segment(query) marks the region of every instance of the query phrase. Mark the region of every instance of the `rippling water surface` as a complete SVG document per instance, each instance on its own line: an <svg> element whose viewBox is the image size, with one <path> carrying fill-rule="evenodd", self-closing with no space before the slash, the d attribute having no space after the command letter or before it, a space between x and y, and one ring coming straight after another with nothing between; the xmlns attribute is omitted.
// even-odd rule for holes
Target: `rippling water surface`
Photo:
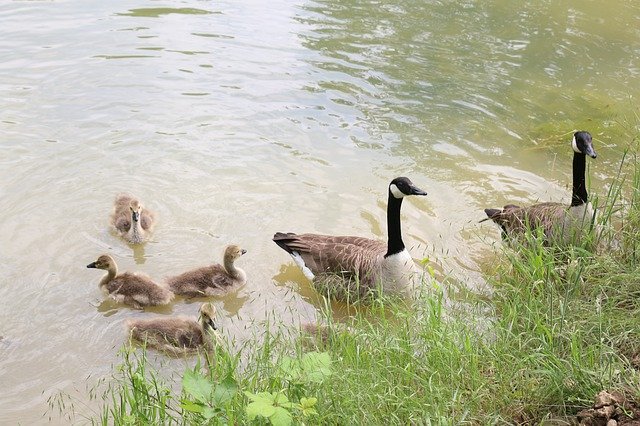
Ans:
<svg viewBox="0 0 640 426"><path fill-rule="evenodd" d="M102 253L112 254L122 270L137 270L159 278L219 259L225 244L235 242L249 251L238 263L248 272L249 283L235 294L216 300L226 337L240 342L255 333L267 317L289 324L315 320L319 299L285 253L269 241L274 231L315 232L385 237L386 186L394 176L407 175L430 195L406 201L403 208L404 237L415 258L429 257L438 270L473 287L484 285L479 271L499 233L489 224L477 225L484 207L542 199L569 200L572 131L583 128L594 133L599 159L590 163L592 193L604 194L628 141L622 137L625 119L638 109L640 61L640 7L636 2L548 1L518 6L508 1L268 1L8 1L0 5L0 272L0 423L45 421L46 399L62 390L78 399L78 411L90 416L96 407L85 390L110 373L124 339L123 320L148 314L105 303L97 287L101 272L84 267ZM108 231L108 218L115 193L124 191L138 195L160 218L153 241L134 250ZM195 314L199 303L178 303L155 314Z"/></svg>

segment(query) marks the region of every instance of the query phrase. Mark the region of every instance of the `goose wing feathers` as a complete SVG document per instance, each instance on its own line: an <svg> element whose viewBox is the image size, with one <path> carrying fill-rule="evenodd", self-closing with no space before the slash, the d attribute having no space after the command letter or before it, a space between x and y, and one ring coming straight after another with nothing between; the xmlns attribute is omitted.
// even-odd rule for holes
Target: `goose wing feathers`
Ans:
<svg viewBox="0 0 640 426"><path fill-rule="evenodd" d="M229 276L223 266L217 264L208 266L185 272L181 274L167 279L167 282L170 288L174 293L189 297L194 297L206 295L212 295L215 289L230 287L235 284L233 278Z"/></svg>
<svg viewBox="0 0 640 426"><path fill-rule="evenodd" d="M526 229L531 229L542 228L547 237L551 237L553 233L553 229L558 226L562 226L563 220L566 214L568 207L561 203L549 202L545 202L526 207L521 207L513 205L506 205L502 210L496 209L488 209L485 211L488 217L503 228L509 234L520 234L524 233Z"/></svg>
<svg viewBox="0 0 640 426"><path fill-rule="evenodd" d="M386 243L366 238L353 236L335 236L312 234L276 233L273 239L275 243L289 253L297 252L314 275L332 273L347 275L358 275L362 278L370 274L375 268L377 262L381 261L387 249Z"/></svg>
<svg viewBox="0 0 640 426"><path fill-rule="evenodd" d="M128 322L129 327L132 337L137 340L143 342L160 349L169 349L167 345L180 348L197 348L205 343L200 325L190 319L182 318L159 318L155 319L134 320Z"/></svg>
<svg viewBox="0 0 640 426"><path fill-rule="evenodd" d="M116 197L114 204L114 210L111 217L111 221L113 225L118 231L125 232L129 231L131 224L131 217L130 204L133 199L133 197L125 194L121 194Z"/></svg>
<svg viewBox="0 0 640 426"><path fill-rule="evenodd" d="M117 276L105 284L108 293L113 296L118 295L124 297L126 302L135 304L136 302L141 305L158 304L168 303L172 298L172 293L167 289L158 285L146 276L127 272Z"/></svg>

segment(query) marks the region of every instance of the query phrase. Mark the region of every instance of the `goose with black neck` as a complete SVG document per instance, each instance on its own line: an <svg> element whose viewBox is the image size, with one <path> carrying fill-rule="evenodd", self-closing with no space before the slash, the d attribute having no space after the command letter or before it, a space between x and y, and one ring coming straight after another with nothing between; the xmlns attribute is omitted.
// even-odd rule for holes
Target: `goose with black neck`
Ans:
<svg viewBox="0 0 640 426"><path fill-rule="evenodd" d="M595 217L593 209L588 200L585 177L586 173L586 156L596 159L597 155L593 147L592 137L590 133L585 131L574 132L571 144L574 152L572 168L573 174L572 197L570 205L554 202L541 203L525 207L521 207L514 205L507 205L500 209L484 209L487 218L480 221L491 220L501 227L503 238L517 237L522 235L527 230L543 229L546 245L566 245L578 242L582 236L593 224Z"/></svg>
<svg viewBox="0 0 640 426"><path fill-rule="evenodd" d="M336 236L317 234L276 233L272 239L277 245L289 253L308 279L321 291L326 292L337 298L343 298L367 296L379 289L385 294L406 296L410 294L420 278L414 262L402 239L400 210L404 197L412 195L427 195L427 193L413 184L409 178L399 177L391 181L388 188L387 221L388 238L386 242L355 236Z"/></svg>

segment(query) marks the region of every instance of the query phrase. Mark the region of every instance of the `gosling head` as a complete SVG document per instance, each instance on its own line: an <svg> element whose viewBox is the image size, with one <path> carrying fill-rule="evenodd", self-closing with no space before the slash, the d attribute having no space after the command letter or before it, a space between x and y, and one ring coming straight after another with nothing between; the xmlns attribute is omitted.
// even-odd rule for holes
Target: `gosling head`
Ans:
<svg viewBox="0 0 640 426"><path fill-rule="evenodd" d="M111 268L111 267L115 265L115 261L114 260L111 256L107 255L100 255L97 260L87 265L87 268L93 268L107 270Z"/></svg>
<svg viewBox="0 0 640 426"><path fill-rule="evenodd" d="M246 253L246 250L239 247L240 246L234 245L230 245L225 248L224 258L226 263L227 262L233 262L239 258Z"/></svg>
<svg viewBox="0 0 640 426"><path fill-rule="evenodd" d="M572 147L574 152L590 156L592 158L596 158L597 155L593 147L592 141L592 137L589 132L583 131L579 131L574 134L572 141Z"/></svg>
<svg viewBox="0 0 640 426"><path fill-rule="evenodd" d="M142 207L138 201L137 200L133 200L132 202L131 200L130 206L129 206L132 213L132 220L137 223L140 219L141 211L142 211Z"/></svg>
<svg viewBox="0 0 640 426"><path fill-rule="evenodd" d="M427 193L416 186L413 183L409 178L405 177L397 177L391 181L389 186L389 190L393 197L397 199L401 199L406 196L411 195L427 195Z"/></svg>
<svg viewBox="0 0 640 426"><path fill-rule="evenodd" d="M205 303L200 307L199 312L199 320L205 329L209 328L215 331L217 328L213 320L216 314L216 310L213 304L209 303Z"/></svg>

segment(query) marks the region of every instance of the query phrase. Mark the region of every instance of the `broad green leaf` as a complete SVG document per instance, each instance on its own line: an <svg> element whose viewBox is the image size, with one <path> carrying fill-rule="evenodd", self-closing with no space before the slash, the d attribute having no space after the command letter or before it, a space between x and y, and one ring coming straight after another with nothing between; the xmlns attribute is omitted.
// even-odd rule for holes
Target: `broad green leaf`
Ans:
<svg viewBox="0 0 640 426"><path fill-rule="evenodd" d="M210 382L205 378L199 374L188 369L183 376L183 387L184 391L200 402L206 403L210 400L212 389Z"/></svg>
<svg viewBox="0 0 640 426"><path fill-rule="evenodd" d="M319 383L331 375L331 359L329 354L325 352L320 353L316 352L311 352L304 355L301 360L301 365L304 372L304 377L306 381Z"/></svg>
<svg viewBox="0 0 640 426"><path fill-rule="evenodd" d="M215 408L209 407L205 407L202 414L203 414L203 417L207 420L211 419L215 417L217 413Z"/></svg>
<svg viewBox="0 0 640 426"><path fill-rule="evenodd" d="M202 413L204 408L205 407L201 404L188 400L182 400L181 404L181 408L186 411L191 412L198 413Z"/></svg>
<svg viewBox="0 0 640 426"><path fill-rule="evenodd" d="M300 400L300 405L301 405L303 409L308 408L314 407L315 406L317 402L317 398L313 397L309 398L303 397Z"/></svg>
<svg viewBox="0 0 640 426"><path fill-rule="evenodd" d="M268 418L273 426L288 426L292 424L292 416L290 412L284 408L279 407L275 407L275 412Z"/></svg>
<svg viewBox="0 0 640 426"><path fill-rule="evenodd" d="M306 408L302 410L302 412L303 416L307 417L308 416L317 415L318 413L315 409L315 408L310 407L312 408Z"/></svg>
<svg viewBox="0 0 640 426"><path fill-rule="evenodd" d="M215 387L213 395L213 402L214 406L218 406L223 404L227 402L232 399L237 392L237 384L235 380L232 376L229 376L220 383Z"/></svg>
<svg viewBox="0 0 640 426"><path fill-rule="evenodd" d="M271 394L273 399L272 400L275 406L276 405L281 405L288 404L289 400L287 396L281 391L276 393L272 394Z"/></svg>
<svg viewBox="0 0 640 426"><path fill-rule="evenodd" d="M256 416L260 416L268 418L275 413L276 409L270 402L266 402L263 400L257 400L250 403L246 406L246 412L250 421L256 418Z"/></svg>
<svg viewBox="0 0 640 426"><path fill-rule="evenodd" d="M244 391L245 394L250 400L254 401L263 402L267 402L272 405L276 396L268 392L260 392L256 394L250 393L252 392Z"/></svg>

